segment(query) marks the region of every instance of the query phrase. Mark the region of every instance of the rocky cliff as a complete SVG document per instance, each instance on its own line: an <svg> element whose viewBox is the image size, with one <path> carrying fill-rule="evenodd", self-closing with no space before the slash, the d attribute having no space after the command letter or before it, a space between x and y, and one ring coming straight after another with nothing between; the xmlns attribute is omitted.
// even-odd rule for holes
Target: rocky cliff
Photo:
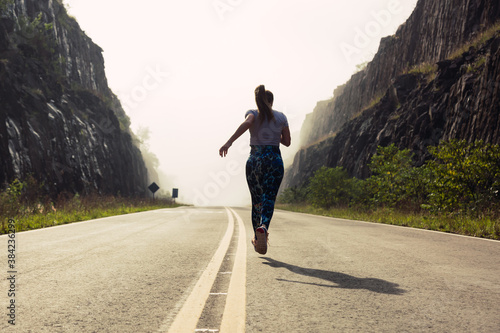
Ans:
<svg viewBox="0 0 500 333"><path fill-rule="evenodd" d="M140 152L134 143L133 136L129 129L129 121L116 97L108 87L101 48L95 44L80 28L77 22L68 15L62 3L56 0L16 0L3 6L0 23L0 184L5 184L17 178L22 179L31 174L53 195L66 191L74 193L98 192L111 194L134 195L145 193L147 178L147 171Z"/></svg>
<svg viewBox="0 0 500 333"><path fill-rule="evenodd" d="M495 23L500 16L500 2L496 0L419 0L412 14L406 22L400 26L395 35L384 38L380 41L379 49L371 62L367 65L366 69L356 74L343 86L334 93L334 99L330 100L325 110L316 110L306 119L302 136L302 144L307 145L338 131L344 123L358 113L386 90L393 79L407 69L424 62L434 62L445 59L459 46L468 41L487 27Z"/></svg>
<svg viewBox="0 0 500 333"><path fill-rule="evenodd" d="M473 140L480 139L494 143L500 143L500 136L498 132L500 96L499 84L500 80L499 63L500 56L498 32L464 49L465 53L457 52L460 47L480 37L488 29L495 32L495 22L500 19L500 3L495 0L442 0L434 1L420 0L410 18L398 30L395 35L382 39L378 53L364 70L356 74L343 86L334 93L334 99L319 103L314 112L306 118L302 131L303 148L297 153L292 167L287 170L283 187L303 185L319 166L343 166L353 176L364 178L370 175L367 164L379 145L394 143L401 148L410 148L416 155L416 162L421 164L427 156L426 146L438 144L440 140L451 138Z"/></svg>

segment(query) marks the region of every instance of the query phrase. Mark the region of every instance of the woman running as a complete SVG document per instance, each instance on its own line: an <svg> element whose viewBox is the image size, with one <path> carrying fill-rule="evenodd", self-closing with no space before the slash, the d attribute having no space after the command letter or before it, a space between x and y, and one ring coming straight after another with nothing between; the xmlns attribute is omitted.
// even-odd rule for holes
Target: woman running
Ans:
<svg viewBox="0 0 500 333"><path fill-rule="evenodd" d="M246 177L252 200L252 221L254 232L252 243L258 253L263 254L267 253L267 241L269 226L274 210L275 201L284 173L284 168L279 147L281 143L288 147L291 143L291 139L287 117L282 113L272 109L274 97L270 91L266 90L264 85L259 85L254 92L258 110L250 110L246 112L244 121L226 143L220 148L219 153L221 157L225 157L233 142L249 129L251 152L246 164Z"/></svg>

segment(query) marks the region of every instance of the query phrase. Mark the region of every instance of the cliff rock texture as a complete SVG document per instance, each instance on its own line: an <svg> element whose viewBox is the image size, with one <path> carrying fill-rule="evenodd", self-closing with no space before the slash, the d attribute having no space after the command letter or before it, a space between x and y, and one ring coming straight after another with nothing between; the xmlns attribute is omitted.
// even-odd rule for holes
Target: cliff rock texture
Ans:
<svg viewBox="0 0 500 333"><path fill-rule="evenodd" d="M326 112L318 110L306 119L303 129L314 129L302 133L302 145L307 145L338 131L344 124L388 88L394 78L405 70L417 64L425 62L435 62L445 59L460 45L465 43L487 27L495 23L500 18L500 2L495 0L419 0L410 18L397 30L396 34L382 39L378 51L365 70L356 74L343 86L334 93L334 98L328 103Z"/></svg>
<svg viewBox="0 0 500 333"><path fill-rule="evenodd" d="M129 128L129 121L116 97L108 87L101 48L84 34L75 20L69 16L61 2L56 0L17 0L3 8L0 19L0 184L8 183L17 178L24 179L30 174L43 184L48 192L55 195L63 191L74 193L98 192L111 194L136 195L145 193L147 182L147 170L139 150L136 146Z"/></svg>
<svg viewBox="0 0 500 333"><path fill-rule="evenodd" d="M472 47L463 54L453 55L461 45L468 43L489 28L495 27L495 23L500 17L500 3L495 0L474 1L458 0L442 0L434 1L420 0L410 18L400 27L395 35L383 39L378 52L364 70L356 74L337 92L332 100L319 103L315 111L306 118L302 131L303 148L297 153L293 165L286 171L284 187L304 185L309 177L321 166L342 166L353 176L364 178L369 176L368 164L378 145L384 146L394 143L400 148L409 148L415 153L417 165L423 163L428 155L426 147L447 139L482 140L493 143L500 143L499 127L500 83L500 40L498 32L476 47ZM412 66L425 64L409 72Z"/></svg>

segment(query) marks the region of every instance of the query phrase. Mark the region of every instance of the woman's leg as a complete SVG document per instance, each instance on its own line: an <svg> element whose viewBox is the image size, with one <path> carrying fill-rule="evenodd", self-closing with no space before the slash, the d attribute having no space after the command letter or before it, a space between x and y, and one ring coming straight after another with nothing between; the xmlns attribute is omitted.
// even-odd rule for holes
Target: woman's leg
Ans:
<svg viewBox="0 0 500 333"><path fill-rule="evenodd" d="M259 227L261 223L262 211L263 206L262 203L262 199L263 189L260 183L261 175L261 168L262 164L258 156L251 155L247 161L246 166L246 177L248 186L250 191L252 203L252 223L254 231Z"/></svg>
<svg viewBox="0 0 500 333"><path fill-rule="evenodd" d="M284 168L282 159L280 154L274 152L268 155L265 161L263 168L262 197L261 195L262 205L261 222L269 231L270 222L272 218L274 211L276 197L284 174Z"/></svg>

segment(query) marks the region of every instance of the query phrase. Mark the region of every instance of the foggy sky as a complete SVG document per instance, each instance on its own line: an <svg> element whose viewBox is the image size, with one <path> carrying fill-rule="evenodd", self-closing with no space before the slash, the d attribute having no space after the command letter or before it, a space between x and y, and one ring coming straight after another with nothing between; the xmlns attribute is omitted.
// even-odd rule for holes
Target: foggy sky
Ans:
<svg viewBox="0 0 500 333"><path fill-rule="evenodd" d="M133 131L146 126L150 131L149 149L160 159L161 188L170 191L174 187L179 188L179 201L204 205L249 205L250 197L245 179L244 167L249 151L249 136L246 134L235 143L224 160L218 156L218 151L244 119L245 111L256 107L253 93L256 86L263 84L275 94L274 109L284 112L289 120L293 145L299 141L298 133L306 114L311 112L318 101L331 98L336 87L346 82L356 70L356 65L372 59L382 37L394 34L398 26L408 18L416 4L417 0L359 0L343 1L321 0L304 1L294 0L199 0L182 1L162 0L143 0L139 2L111 0L64 0L69 10L89 37L104 50L106 73L110 87L118 96L131 120ZM284 158L293 156L293 148L281 147Z"/></svg>

